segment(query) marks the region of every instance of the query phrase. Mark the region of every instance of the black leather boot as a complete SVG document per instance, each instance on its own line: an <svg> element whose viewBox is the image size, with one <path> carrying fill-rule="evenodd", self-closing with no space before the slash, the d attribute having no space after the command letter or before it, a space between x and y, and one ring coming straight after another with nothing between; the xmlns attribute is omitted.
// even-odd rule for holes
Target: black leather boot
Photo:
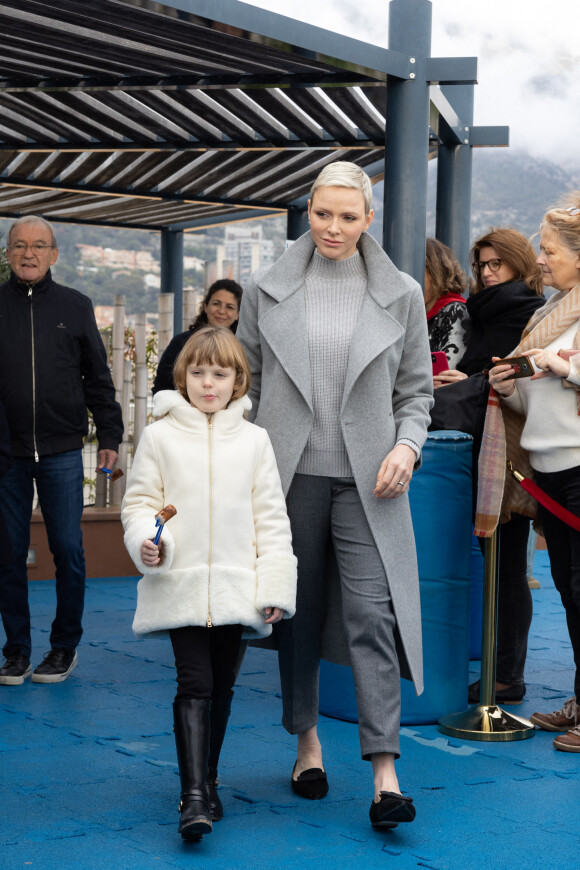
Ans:
<svg viewBox="0 0 580 870"><path fill-rule="evenodd" d="M223 819L223 807L217 790L218 780L218 766L220 754L224 739L230 714L233 692L226 694L212 695L210 710L210 745L208 767L208 779L207 779L211 820L216 821Z"/></svg>
<svg viewBox="0 0 580 870"><path fill-rule="evenodd" d="M184 839L199 840L205 834L211 833L212 827L207 786L209 742L210 729L209 720L209 711L210 701L206 699L184 699L175 701L173 705L174 717L174 728L178 762L181 783L180 820L178 831Z"/></svg>

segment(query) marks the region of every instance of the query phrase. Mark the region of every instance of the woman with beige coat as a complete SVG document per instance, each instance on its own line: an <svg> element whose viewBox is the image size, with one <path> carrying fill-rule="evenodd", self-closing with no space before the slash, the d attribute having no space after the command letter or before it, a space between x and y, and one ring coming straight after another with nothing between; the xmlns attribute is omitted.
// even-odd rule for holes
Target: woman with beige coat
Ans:
<svg viewBox="0 0 580 870"><path fill-rule="evenodd" d="M408 495L413 470L419 467L432 401L432 374L422 294L418 283L398 270L377 243L366 232L373 218L371 180L357 165L339 161L326 167L314 182L308 206L311 230L295 242L274 265L256 273L244 293L238 336L247 353L252 373L252 419L270 434L287 502L298 565L297 614L277 631L285 729L298 736L297 760L292 775L292 790L311 800L326 796L328 785L317 734L319 661L322 654L339 661L341 647L347 646L355 682L362 758L373 762L374 797L369 816L374 827L393 827L416 816L411 797L402 797L393 764L399 756L400 674L414 681L417 691L422 692L422 654L418 574ZM322 648L338 599L326 589L329 543L337 562L342 616L334 622L328 650Z"/></svg>

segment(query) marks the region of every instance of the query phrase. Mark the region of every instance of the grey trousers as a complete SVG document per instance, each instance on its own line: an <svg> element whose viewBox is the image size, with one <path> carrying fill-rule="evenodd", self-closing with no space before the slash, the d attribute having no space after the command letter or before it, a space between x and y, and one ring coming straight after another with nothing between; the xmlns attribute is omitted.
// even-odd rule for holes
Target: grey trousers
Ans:
<svg viewBox="0 0 580 870"><path fill-rule="evenodd" d="M359 734L362 758L368 760L373 753L387 752L399 757L400 693L400 672L394 637L395 620L387 578L353 479L322 477L296 474L287 496L287 506L291 524L294 550L298 560L297 610L293 619L279 623L279 660L283 706L283 725L289 733L294 734L307 730L317 724L320 645L326 605L325 563L329 540L333 542L340 574L343 620L352 662L359 721Z"/></svg>

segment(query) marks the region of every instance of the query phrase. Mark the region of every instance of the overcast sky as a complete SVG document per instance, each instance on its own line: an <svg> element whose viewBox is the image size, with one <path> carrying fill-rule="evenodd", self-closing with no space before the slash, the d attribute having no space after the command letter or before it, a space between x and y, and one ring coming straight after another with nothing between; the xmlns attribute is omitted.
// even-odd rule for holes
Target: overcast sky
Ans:
<svg viewBox="0 0 580 870"><path fill-rule="evenodd" d="M536 155L580 167L580 42L579 38L580 0L432 0L432 56L475 56L479 58L479 82L475 89L475 123L479 125L509 125L512 148L522 147ZM388 43L388 0L253 0L252 5L387 47Z"/></svg>

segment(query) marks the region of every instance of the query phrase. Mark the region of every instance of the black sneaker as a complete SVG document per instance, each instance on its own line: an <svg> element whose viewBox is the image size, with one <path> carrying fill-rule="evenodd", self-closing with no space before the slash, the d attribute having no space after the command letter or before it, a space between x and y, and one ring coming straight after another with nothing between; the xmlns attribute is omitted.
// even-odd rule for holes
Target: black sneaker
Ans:
<svg viewBox="0 0 580 870"><path fill-rule="evenodd" d="M16 653L9 653L6 657L5 663L0 670L0 684L5 685L18 685L23 683L26 678L30 676L32 669L29 658L18 652Z"/></svg>
<svg viewBox="0 0 580 870"><path fill-rule="evenodd" d="M60 648L54 648L45 655L42 663L37 666L32 675L32 681L40 683L52 683L66 680L69 675L76 665L78 660L76 651L72 649Z"/></svg>

